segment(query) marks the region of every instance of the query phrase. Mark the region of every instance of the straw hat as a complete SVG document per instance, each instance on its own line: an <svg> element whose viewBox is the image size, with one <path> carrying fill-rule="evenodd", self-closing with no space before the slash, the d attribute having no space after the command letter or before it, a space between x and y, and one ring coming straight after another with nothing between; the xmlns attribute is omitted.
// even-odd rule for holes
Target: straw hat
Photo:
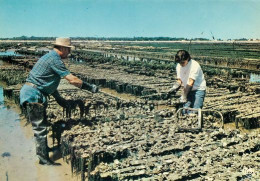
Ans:
<svg viewBox="0 0 260 181"><path fill-rule="evenodd" d="M70 38L66 38L60 37L61 38L56 38L56 42L52 44L54 45L61 46L71 48L74 46L71 46L71 39Z"/></svg>

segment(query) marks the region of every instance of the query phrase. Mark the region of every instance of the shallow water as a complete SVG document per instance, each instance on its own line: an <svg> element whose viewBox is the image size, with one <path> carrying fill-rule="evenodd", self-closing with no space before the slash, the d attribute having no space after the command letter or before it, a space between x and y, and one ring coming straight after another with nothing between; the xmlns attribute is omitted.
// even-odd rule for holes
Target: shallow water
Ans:
<svg viewBox="0 0 260 181"><path fill-rule="evenodd" d="M138 100L140 99L136 96L126 93L119 93L115 90L107 88L102 88L102 90L99 90L106 94L111 96L119 98L125 100L129 100L127 101L132 100Z"/></svg>
<svg viewBox="0 0 260 181"><path fill-rule="evenodd" d="M1 55L10 56L21 56L21 55L17 53L13 50L7 50L9 51L1 52L0 53L0 57Z"/></svg>
<svg viewBox="0 0 260 181"><path fill-rule="evenodd" d="M250 76L250 80L248 80L252 83L260 83L260 74L251 73Z"/></svg>
<svg viewBox="0 0 260 181"><path fill-rule="evenodd" d="M3 94L3 89L0 84L0 181L13 181L17 180L22 181L54 181L68 181L66 180L72 181L77 180L76 177L72 177L70 170L70 166L61 159L60 152L56 150L50 157L57 162L63 165L58 167L39 165L38 163L38 159L35 153L35 146L34 142L32 129L30 124L26 125L26 120L21 117L20 118L18 106L14 105L11 101L4 99Z"/></svg>

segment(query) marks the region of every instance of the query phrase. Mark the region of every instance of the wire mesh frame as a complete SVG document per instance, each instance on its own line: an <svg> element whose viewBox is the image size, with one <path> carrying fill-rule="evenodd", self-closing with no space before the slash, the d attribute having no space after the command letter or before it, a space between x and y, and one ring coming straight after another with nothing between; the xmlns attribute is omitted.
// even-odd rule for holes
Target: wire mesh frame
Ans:
<svg viewBox="0 0 260 181"><path fill-rule="evenodd" d="M184 107L179 109L178 109L176 113L175 112L175 116L176 116L178 120L180 112L183 110L197 111L198 113L198 128L196 129L202 129L202 123L203 121L202 116L202 112L209 112L207 111L218 113L220 115L221 121L221 127L224 128L224 120L223 116L221 112L214 110L202 109L198 108L200 109Z"/></svg>
<svg viewBox="0 0 260 181"><path fill-rule="evenodd" d="M200 108L198 109L192 108L188 108L185 107L178 109L176 113L177 120L179 117L179 115L182 110L186 110L199 112L198 113L198 127L195 129L202 129L202 112Z"/></svg>

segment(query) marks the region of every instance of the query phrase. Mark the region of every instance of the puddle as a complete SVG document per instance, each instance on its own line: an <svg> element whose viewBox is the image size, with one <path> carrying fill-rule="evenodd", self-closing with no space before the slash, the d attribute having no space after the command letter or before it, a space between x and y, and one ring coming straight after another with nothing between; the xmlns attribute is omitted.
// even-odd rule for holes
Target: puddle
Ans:
<svg viewBox="0 0 260 181"><path fill-rule="evenodd" d="M0 52L0 56L23 56L15 52L15 50L11 49L9 50L8 50L4 52Z"/></svg>
<svg viewBox="0 0 260 181"><path fill-rule="evenodd" d="M130 94L124 93L119 93L115 90L114 90L107 88L102 88L102 90L99 90L102 92L106 94L111 96L121 98L119 99L130 100L138 100L140 99L136 96Z"/></svg>
<svg viewBox="0 0 260 181"><path fill-rule="evenodd" d="M250 76L250 81L248 82L253 83L260 83L260 74L251 73Z"/></svg>
<svg viewBox="0 0 260 181"><path fill-rule="evenodd" d="M70 167L71 166L64 162L60 155L60 152L57 151L50 155L51 158L55 158L55 162L61 163L63 165L58 167L39 165L38 163L38 159L35 153L35 146L34 142L32 129L30 124L26 125L26 120L19 116L19 110L17 105L11 104L10 105L11 101L4 100L3 93L3 89L0 83L0 180L3 181L11 180L28 181L54 181L77 181L77 176L72 177ZM52 140L49 137L48 140ZM9 106L5 105L8 104Z"/></svg>
<svg viewBox="0 0 260 181"><path fill-rule="evenodd" d="M238 126L239 124L239 129L241 132L242 133L248 133L248 134L252 132L259 131L260 131L260 128L249 129L245 129L239 122ZM233 122L231 123L225 123L224 126L225 131L226 130L231 129L229 130L233 130L237 129L235 123Z"/></svg>

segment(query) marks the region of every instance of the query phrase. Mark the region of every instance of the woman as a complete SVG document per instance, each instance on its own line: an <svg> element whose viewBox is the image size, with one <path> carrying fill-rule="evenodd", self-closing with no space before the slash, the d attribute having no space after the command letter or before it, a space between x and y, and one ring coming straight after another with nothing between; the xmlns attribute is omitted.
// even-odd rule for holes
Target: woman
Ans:
<svg viewBox="0 0 260 181"><path fill-rule="evenodd" d="M198 109L203 107L204 98L205 98L206 87L206 83L203 72L199 64L199 63L192 59L191 59L190 55L187 51L183 50L179 50L176 54L175 57L175 61L177 64L176 68L177 76L177 80L174 84L172 88L170 89L169 94L176 93L181 86L183 86L184 87L182 95L180 99L180 101L185 105L182 107L190 108L194 108Z"/></svg>

